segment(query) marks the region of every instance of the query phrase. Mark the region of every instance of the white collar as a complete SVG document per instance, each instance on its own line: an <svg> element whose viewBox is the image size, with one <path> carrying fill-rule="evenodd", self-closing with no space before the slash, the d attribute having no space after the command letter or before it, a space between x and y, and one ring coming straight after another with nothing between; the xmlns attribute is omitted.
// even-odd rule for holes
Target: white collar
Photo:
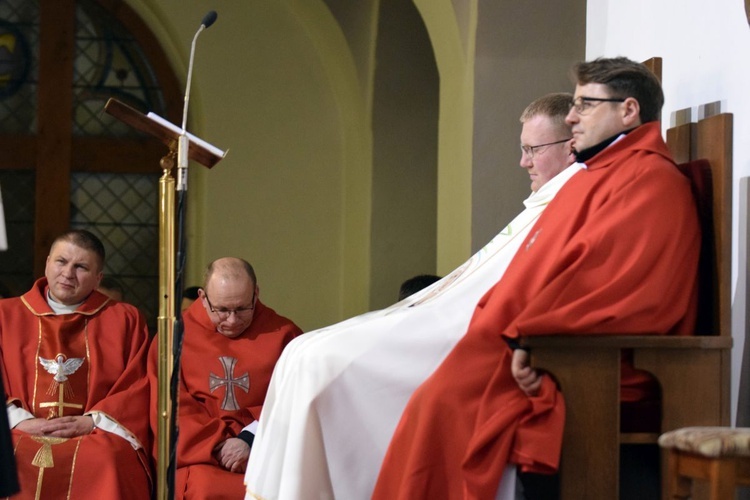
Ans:
<svg viewBox="0 0 750 500"><path fill-rule="evenodd" d="M575 174L585 166L580 163L573 163L542 186L538 191L534 192L523 202L526 208L531 208L548 204L555 196L561 187Z"/></svg>
<svg viewBox="0 0 750 500"><path fill-rule="evenodd" d="M46 300L48 304L52 309L56 315L67 314L73 313L83 302L71 305L66 305L56 301L51 295L48 290Z"/></svg>

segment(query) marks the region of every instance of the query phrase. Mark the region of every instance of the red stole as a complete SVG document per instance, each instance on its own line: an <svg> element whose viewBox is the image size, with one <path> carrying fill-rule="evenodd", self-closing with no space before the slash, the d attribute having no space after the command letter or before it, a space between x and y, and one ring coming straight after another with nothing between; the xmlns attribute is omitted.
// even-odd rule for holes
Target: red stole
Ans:
<svg viewBox="0 0 750 500"><path fill-rule="evenodd" d="M77 315L70 315L61 322L54 316L40 316L40 333L36 372L35 392L33 413L42 418L53 418L63 416L82 415L87 402L90 360L88 354L88 347L86 325L88 318Z"/></svg>

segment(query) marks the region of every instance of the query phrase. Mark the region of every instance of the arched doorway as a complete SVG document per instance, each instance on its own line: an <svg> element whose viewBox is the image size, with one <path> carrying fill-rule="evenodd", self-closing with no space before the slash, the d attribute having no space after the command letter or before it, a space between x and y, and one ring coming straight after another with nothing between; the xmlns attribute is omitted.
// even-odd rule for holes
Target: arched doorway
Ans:
<svg viewBox="0 0 750 500"><path fill-rule="evenodd" d="M402 0L381 0L377 32L373 102L373 156L371 258L371 309L383 308L396 301L400 282L415 275L436 273L437 257L437 178L439 95L439 76L432 46L424 22L413 2Z"/></svg>

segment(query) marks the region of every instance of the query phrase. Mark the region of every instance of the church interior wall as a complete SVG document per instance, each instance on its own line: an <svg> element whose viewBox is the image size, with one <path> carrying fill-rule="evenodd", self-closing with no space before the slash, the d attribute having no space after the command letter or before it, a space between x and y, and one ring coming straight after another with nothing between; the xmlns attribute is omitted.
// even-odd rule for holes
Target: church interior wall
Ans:
<svg viewBox="0 0 750 500"><path fill-rule="evenodd" d="M439 80L434 54L422 19L412 3L399 0L381 0L380 7L376 53L376 70L374 75L372 120L373 154L371 241L371 309L379 309L394 304L402 281L418 274L432 274L436 273L437 159Z"/></svg>
<svg viewBox="0 0 750 500"><path fill-rule="evenodd" d="M440 79L439 86L437 201L437 274L446 275L469 257L471 238L471 141L473 126L472 119L474 88L474 36L476 25L476 0L458 0L448 1L414 0L415 4L421 15L431 41Z"/></svg>
<svg viewBox="0 0 750 500"><path fill-rule="evenodd" d="M526 36L516 27L518 14L472 0L414 1L433 50L433 62L437 67L439 83L414 73L392 95L440 92L435 103L423 106L421 113L401 113L401 126L422 132L399 142L373 144L375 130L384 130L387 102L375 96L376 68L395 72L399 67L376 59L379 15L396 15L410 1L362 2L356 10L351 3L334 0L315 2L290 0L272 4L195 2L187 6L174 0L128 0L156 33L184 81L192 36L201 17L212 8L220 14L217 24L198 38L189 121L190 130L230 153L211 172L194 165L190 171L188 223L188 282L199 284L205 262L224 254L247 257L259 270L263 298L310 330L391 302L397 284L410 275L426 272L447 273L464 260L519 209L529 184L517 168L518 114L527 101L548 90L560 90L547 74L562 73L573 56L550 53L531 64L491 47L494 41L523 37L529 53L563 45L553 40L570 36L547 16L542 36ZM404 196L404 175L382 176L387 169L372 170L374 158L382 166L411 163L409 185L415 196ZM483 25L482 66L475 72L475 32ZM502 149L473 155L472 148L491 143L503 144ZM518 74L534 75L527 80L543 82L539 90L521 81ZM512 166L501 177L498 157L509 158ZM403 40L385 40L393 46L410 41L404 36ZM418 182L423 175L437 175L436 180ZM392 203L392 193L401 193L401 203ZM475 126L481 126L482 138L473 137ZM475 86L485 93L474 100ZM512 95L520 89L529 90L520 97ZM409 157L408 146L421 154ZM474 117L483 108L493 111ZM400 216L408 208L411 218Z"/></svg>
<svg viewBox="0 0 750 500"><path fill-rule="evenodd" d="M377 58L379 17L406 7L400 0L357 2L287 0L273 3L193 2L187 5L176 0L127 0L152 28L184 81L191 40L199 20L210 8L219 11L218 23L199 38L189 124L192 131L230 152L214 170L190 168L188 282L199 282L206 261L230 253L248 258L258 267L263 299L311 330L386 304L400 275L392 260L408 253L415 227L432 228L419 235L424 267L414 271L446 274L489 240L518 210L528 191L528 178L517 165L518 116L527 102L546 92L573 89L567 73L572 62L587 57L622 54L641 60L656 55L664 57L664 82L669 110L717 99L735 114L735 137L747 135L743 89L747 88L747 69L736 63L737 48L747 51L747 22L741 1L721 0L719 9L704 13L700 0L691 0L678 10L671 0L614 2L603 0L568 0L563 8L476 0L414 0L432 50L438 80L428 90L438 92L436 102L423 108L433 116L401 120L401 126L436 125L436 154L413 172L436 174L436 181L423 184L414 221L399 220L400 206L390 206L388 196L400 190L405 178L381 168L409 161L405 151L409 141L379 142L375 132L386 124L388 102L377 89L378 70L396 72L399 66ZM750 167L749 146L735 139L735 177L746 176ZM402 90L412 95L426 84L411 75ZM382 249L383 235L399 235L407 238ZM736 326L745 319L744 307L735 308ZM428 145L427 134L412 145ZM676 22L663 23L666 16L677 16ZM744 339L736 336L739 356Z"/></svg>
<svg viewBox="0 0 750 500"><path fill-rule="evenodd" d="M190 130L229 153L211 172L191 164L189 198L189 283L200 283L204 263L223 255L234 255L246 258L257 267L262 299L299 323L306 330L341 320L348 311L363 312L367 303L365 268L361 265L345 277L346 261L360 264L366 260L366 251L347 249L345 237L368 241L344 231L349 227L368 227L368 196L347 198L343 187L359 177L365 186L369 180L365 111L357 74L341 33L321 2L300 6L297 1L263 4L194 2L188 6L176 1L132 2L148 24L162 27L154 30L170 48L184 80L191 39L204 14L213 8L220 14L215 26L201 34L197 45L189 122ZM353 284L344 298L346 279Z"/></svg>
<svg viewBox="0 0 750 500"><path fill-rule="evenodd" d="M573 92L569 71L573 63L584 58L585 36L586 0L566 0L556 3L553 9L545 0L532 0L520 3L483 0L479 4L476 38L476 45L472 186L472 251L480 249L523 208L522 202L530 193L529 175L519 165L520 114L531 101L549 92Z"/></svg>
<svg viewBox="0 0 750 500"><path fill-rule="evenodd" d="M378 2L362 3L361 11L353 12L349 3L285 1L270 5L197 3L186 6L170 1L130 0L167 48L178 72L185 75L190 43L197 22L209 8L219 11L218 23L199 38L191 98L190 129L230 153L210 172L196 168L191 169L188 221L189 249L188 281L199 282L205 262L219 255L238 254L251 260L259 269L263 297L310 330L388 303L407 272L393 265L387 250L379 253L380 264L374 265L371 242L373 208L386 205L388 192L398 190L403 179L395 176L378 190L382 197L373 202L372 111L375 75L375 29L380 11ZM413 238L415 228L430 234L421 241L423 261L440 260L445 273L469 256L470 213L468 209L470 168L471 65L470 2L415 2L425 22L440 71L438 194L433 183L422 183L419 206L428 207L438 196L437 235L435 239L435 209L421 209L415 223L399 216L399 210L387 210L380 226ZM378 289L371 284L372 276L388 275ZM434 264L426 264L413 272L434 272ZM419 142L432 141L433 156L435 139L427 131ZM461 9L461 27L457 26L454 8ZM412 245L400 243L399 250L404 256ZM428 109L433 125L439 108ZM395 154L382 147L380 159ZM406 90L418 88L414 82L407 82ZM434 171L435 160L424 160Z"/></svg>

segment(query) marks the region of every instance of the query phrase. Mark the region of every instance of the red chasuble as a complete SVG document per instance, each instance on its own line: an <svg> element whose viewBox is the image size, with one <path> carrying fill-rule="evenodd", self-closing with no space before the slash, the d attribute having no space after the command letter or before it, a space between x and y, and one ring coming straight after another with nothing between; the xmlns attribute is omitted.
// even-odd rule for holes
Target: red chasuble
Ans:
<svg viewBox="0 0 750 500"><path fill-rule="evenodd" d="M184 313L184 332L181 362L181 380L178 417L179 435L177 442L177 468L175 480L175 498L216 499L239 499L244 497L244 473L233 473L221 467L211 451L220 443L239 434L243 428L259 418L274 367L284 348L292 339L301 334L301 330L290 320L279 315L258 300L251 326L237 338L229 338L217 332L200 300L197 300ZM152 408L157 408L157 342L153 344L149 360L149 376L152 386ZM156 433L155 415L152 419L152 433Z"/></svg>
<svg viewBox="0 0 750 500"><path fill-rule="evenodd" d="M562 189L546 209L499 282L479 301L467 333L434 374L415 392L405 410L385 458L373 499L458 498L493 499L503 471L509 462L519 464L523 471L552 472L558 468L564 420L564 403L553 382L547 376L539 396L528 398L518 387L510 371L512 353L504 338L544 334L691 334L694 323L697 267L700 237L695 206L687 179L677 170L660 135L659 123L643 125L592 158ZM639 380L631 374L624 381L631 399L639 398Z"/></svg>
<svg viewBox="0 0 750 500"><path fill-rule="evenodd" d="M124 437L96 428L91 434L70 439L33 436L14 429L12 433L21 490L14 498L84 498L139 499L148 498L151 492L147 412L149 402L146 372L148 333L142 316L134 306L113 301L95 290L73 314L55 315L46 302L47 282L44 278L37 281L31 290L21 297L0 300L0 352L2 376L9 402L30 412L38 418L51 418L101 412L117 423L143 447L137 451Z"/></svg>

